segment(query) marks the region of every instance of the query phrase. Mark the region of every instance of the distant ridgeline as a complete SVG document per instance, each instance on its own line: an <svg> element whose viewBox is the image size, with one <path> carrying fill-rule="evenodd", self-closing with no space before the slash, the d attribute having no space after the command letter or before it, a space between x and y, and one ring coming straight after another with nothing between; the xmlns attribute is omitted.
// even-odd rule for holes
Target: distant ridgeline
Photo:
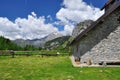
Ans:
<svg viewBox="0 0 120 80"><path fill-rule="evenodd" d="M41 49L45 50L49 50L47 49L52 50L59 50L57 51L65 49L67 50L68 49L67 46L68 41L70 37L71 36L63 36L49 41L45 43L45 44L44 48L40 48L42 47L37 48L32 45L27 45L24 47L20 47L22 46L18 45L14 42L8 39L1 36L0 37L0 50L10 50L21 51L26 50L24 51L29 50L29 51L38 50L43 50Z"/></svg>

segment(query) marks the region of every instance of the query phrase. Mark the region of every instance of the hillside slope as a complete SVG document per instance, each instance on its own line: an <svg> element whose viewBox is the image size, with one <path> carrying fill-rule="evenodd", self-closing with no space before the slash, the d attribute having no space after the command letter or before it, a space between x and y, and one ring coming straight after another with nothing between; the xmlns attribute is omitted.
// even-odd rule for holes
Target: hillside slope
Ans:
<svg viewBox="0 0 120 80"><path fill-rule="evenodd" d="M1 36L0 39L0 50L21 50L22 48L8 39Z"/></svg>
<svg viewBox="0 0 120 80"><path fill-rule="evenodd" d="M49 41L47 43L46 41L45 48L50 49L56 49L60 48L62 49L67 46L64 46L65 42L69 40L70 36L63 36Z"/></svg>

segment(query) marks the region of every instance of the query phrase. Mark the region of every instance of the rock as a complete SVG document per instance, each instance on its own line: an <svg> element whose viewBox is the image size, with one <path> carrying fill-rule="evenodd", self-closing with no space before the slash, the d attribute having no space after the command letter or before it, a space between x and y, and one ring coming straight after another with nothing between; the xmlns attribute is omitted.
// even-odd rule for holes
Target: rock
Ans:
<svg viewBox="0 0 120 80"><path fill-rule="evenodd" d="M77 37L78 35L88 27L92 24L90 23L94 23L93 22L92 20L86 20L83 22L81 22L78 24L76 26L73 30L72 35L73 38Z"/></svg>

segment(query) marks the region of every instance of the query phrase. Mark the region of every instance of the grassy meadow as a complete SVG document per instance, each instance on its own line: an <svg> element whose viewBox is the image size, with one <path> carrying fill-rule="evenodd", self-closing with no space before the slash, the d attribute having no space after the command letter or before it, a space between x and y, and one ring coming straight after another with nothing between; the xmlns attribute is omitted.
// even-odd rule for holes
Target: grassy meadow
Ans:
<svg viewBox="0 0 120 80"><path fill-rule="evenodd" d="M69 57L67 56L45 57L42 58L40 55L34 55L32 56L15 56L15 58L11 58L10 56L0 56L0 80L120 80L120 68L86 68L74 68L71 63Z"/></svg>

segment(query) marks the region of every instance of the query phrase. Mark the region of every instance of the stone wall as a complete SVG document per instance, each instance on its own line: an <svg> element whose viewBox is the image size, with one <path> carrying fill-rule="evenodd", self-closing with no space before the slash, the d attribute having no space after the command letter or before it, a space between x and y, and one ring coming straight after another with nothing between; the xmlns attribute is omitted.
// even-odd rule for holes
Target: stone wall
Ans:
<svg viewBox="0 0 120 80"><path fill-rule="evenodd" d="M118 20L117 20L120 15L120 8L118 8L118 9L104 19L104 22L99 24L90 31L83 37L79 40L79 42L74 43L73 48L73 56L76 56L81 57L81 63L87 62L86 61L87 59L91 59L92 63L95 64L96 64L101 61L105 61L114 60L118 61L119 60L120 62L120 24Z"/></svg>

